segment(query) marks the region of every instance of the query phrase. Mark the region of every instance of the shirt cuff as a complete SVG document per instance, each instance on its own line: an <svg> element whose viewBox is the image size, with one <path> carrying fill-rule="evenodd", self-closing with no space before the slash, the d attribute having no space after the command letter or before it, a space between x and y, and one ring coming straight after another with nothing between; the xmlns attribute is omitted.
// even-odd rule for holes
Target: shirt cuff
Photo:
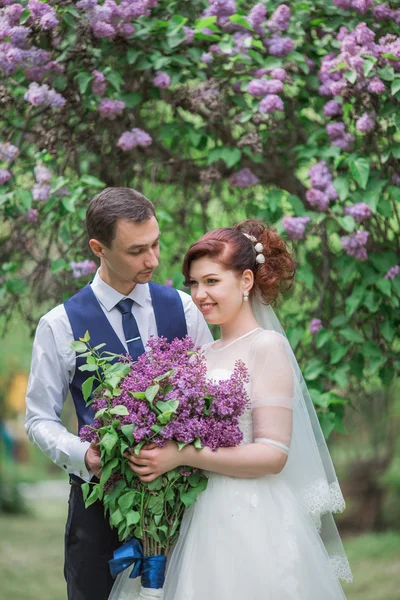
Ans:
<svg viewBox="0 0 400 600"><path fill-rule="evenodd" d="M69 450L69 457L68 464L62 465L69 473L73 473L81 478L86 481L90 481L94 474L87 470L85 462L85 456L86 452L90 445L90 442L83 442L78 438L70 442L68 450Z"/></svg>

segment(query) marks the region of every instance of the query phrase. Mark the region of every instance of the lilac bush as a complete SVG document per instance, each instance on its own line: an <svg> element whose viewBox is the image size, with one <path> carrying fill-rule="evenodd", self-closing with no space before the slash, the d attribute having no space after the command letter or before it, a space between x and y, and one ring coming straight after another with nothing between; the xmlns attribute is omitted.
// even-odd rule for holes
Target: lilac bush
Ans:
<svg viewBox="0 0 400 600"><path fill-rule="evenodd" d="M294 316L288 307L291 340L307 362L313 347L307 325L312 318L320 318L329 329L316 333L322 364L336 364L337 356L346 357L341 374L329 373L330 388L375 378L388 386L400 367L394 348L398 341L400 279L384 276L399 263L400 141L400 10L396 3L365 0L306 0L300 4L271 0L249 4L239 0L166 1L90 0L54 2L0 1L0 104L4 118L0 139L1 266L0 305L3 311L16 310L36 322L38 304L60 302L89 279L90 273L76 280L70 264L91 259L82 226L88 199L107 186L132 185L156 200L161 227L166 234L160 281L171 278L176 286L181 284L179 263L190 240L198 238L206 230L254 215L264 219L294 243L298 263L298 310ZM343 333L347 326L357 331L351 341ZM50 170L50 176L35 175L37 166ZM302 299L312 293L313 300L305 304ZM376 317L380 326L371 326Z"/></svg>

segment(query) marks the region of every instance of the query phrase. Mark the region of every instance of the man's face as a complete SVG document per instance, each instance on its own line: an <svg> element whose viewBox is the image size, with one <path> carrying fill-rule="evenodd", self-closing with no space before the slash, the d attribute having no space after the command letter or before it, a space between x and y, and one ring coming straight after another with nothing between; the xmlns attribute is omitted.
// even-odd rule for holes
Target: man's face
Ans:
<svg viewBox="0 0 400 600"><path fill-rule="evenodd" d="M116 234L110 248L102 246L102 270L104 268L110 281L116 281L145 284L152 279L153 271L159 264L159 241L160 233L157 219L153 216L145 221L137 222L118 220L116 227Z"/></svg>

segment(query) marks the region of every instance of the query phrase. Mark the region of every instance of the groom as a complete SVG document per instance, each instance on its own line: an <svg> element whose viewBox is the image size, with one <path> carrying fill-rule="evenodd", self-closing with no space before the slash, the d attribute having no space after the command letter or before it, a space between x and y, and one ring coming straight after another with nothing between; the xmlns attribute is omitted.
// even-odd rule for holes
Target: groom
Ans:
<svg viewBox="0 0 400 600"><path fill-rule="evenodd" d="M65 537L65 577L67 582L68 600L107 600L113 583L108 567L108 561L119 544L116 531L111 529L99 501L85 509L82 495L81 484L99 476L101 468L100 455L95 445L80 441L78 437L65 429L59 416L69 391L74 401L79 428L93 420L93 411L83 400L82 385L90 373L79 371L75 353L70 344L89 330L92 346L105 342L104 350L116 353L129 353L135 360L143 351L150 335L161 335L171 340L189 334L197 346L211 341L212 337L203 318L187 294L151 282L154 269L158 266L160 232L153 205L147 198L133 189L125 188L108 188L91 200L86 215L86 224L90 247L100 261L100 267L92 282L66 301L42 317L38 326L33 347L31 369L27 394L26 430L29 437L49 458L69 474L71 486Z"/></svg>

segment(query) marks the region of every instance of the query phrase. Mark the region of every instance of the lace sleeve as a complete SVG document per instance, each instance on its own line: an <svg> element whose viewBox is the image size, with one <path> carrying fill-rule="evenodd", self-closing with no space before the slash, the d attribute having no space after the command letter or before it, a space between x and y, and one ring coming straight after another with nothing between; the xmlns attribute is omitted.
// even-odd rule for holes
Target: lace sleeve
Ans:
<svg viewBox="0 0 400 600"><path fill-rule="evenodd" d="M271 331L264 331L255 339L249 366L251 381L251 395L253 418L254 441L272 445L285 454L289 453L292 432L294 387L293 372L286 350L287 342L283 336Z"/></svg>

